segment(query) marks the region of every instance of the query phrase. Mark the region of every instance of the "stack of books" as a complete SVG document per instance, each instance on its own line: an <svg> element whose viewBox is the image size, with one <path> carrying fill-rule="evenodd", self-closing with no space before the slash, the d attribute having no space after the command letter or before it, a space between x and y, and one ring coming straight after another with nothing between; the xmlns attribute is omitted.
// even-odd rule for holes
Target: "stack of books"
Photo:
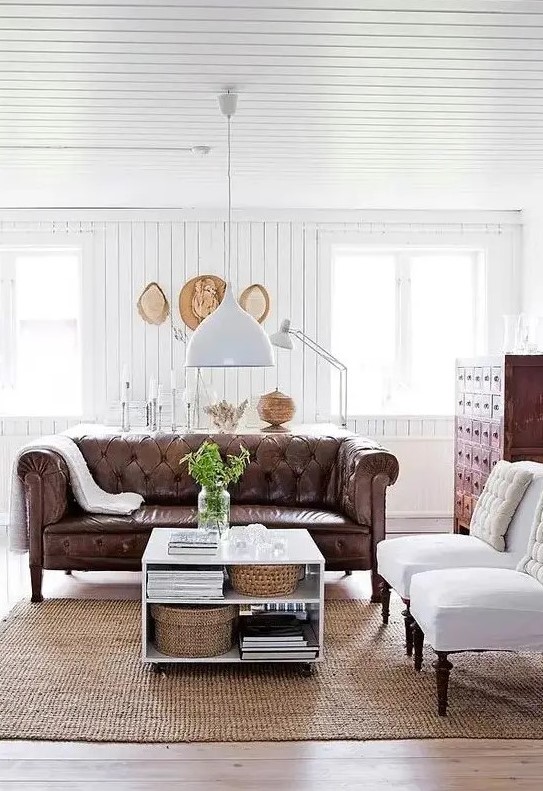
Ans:
<svg viewBox="0 0 543 791"><path fill-rule="evenodd" d="M316 658L318 652L316 636L309 622L305 622L293 615L287 614L273 614L263 613L241 619L239 636L240 654L242 660L295 661L308 661Z"/></svg>
<svg viewBox="0 0 543 791"><path fill-rule="evenodd" d="M190 569L161 569L147 570L147 597L156 600L166 603L180 603L189 601L212 600L219 600L224 599L223 587L224 581L224 573L222 568L194 566Z"/></svg>
<svg viewBox="0 0 543 791"><path fill-rule="evenodd" d="M182 554L214 554L217 550L219 543L219 536L218 532L209 532L193 528L171 531L168 546L168 553L177 555Z"/></svg>

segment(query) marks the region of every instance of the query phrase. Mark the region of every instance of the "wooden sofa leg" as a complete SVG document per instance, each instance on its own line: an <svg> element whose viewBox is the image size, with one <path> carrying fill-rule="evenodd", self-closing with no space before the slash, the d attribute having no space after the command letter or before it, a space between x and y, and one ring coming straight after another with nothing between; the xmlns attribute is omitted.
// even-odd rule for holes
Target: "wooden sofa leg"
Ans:
<svg viewBox="0 0 543 791"><path fill-rule="evenodd" d="M349 569L350 570L345 570L345 576L351 576L353 572Z"/></svg>
<svg viewBox="0 0 543 791"><path fill-rule="evenodd" d="M391 587L387 581L383 580L381 584L381 599L382 621L383 625L387 625L389 623L390 607Z"/></svg>
<svg viewBox="0 0 543 791"><path fill-rule="evenodd" d="M404 618L405 629L406 643L406 656L411 657L413 653L413 626L415 622L410 612L409 603L406 604L406 609L401 612Z"/></svg>
<svg viewBox="0 0 543 791"><path fill-rule="evenodd" d="M371 578L372 592L370 602L373 603L381 603L381 599L382 591L381 587L384 580L374 569L371 573Z"/></svg>
<svg viewBox="0 0 543 791"><path fill-rule="evenodd" d="M436 651L437 659L432 663L436 673L436 684L438 707L438 714L446 717L448 700L448 687L450 672L453 666L449 660L447 652Z"/></svg>
<svg viewBox="0 0 543 791"><path fill-rule="evenodd" d="M68 569L65 569L64 572L65 575L70 576L72 575L72 570Z"/></svg>
<svg viewBox="0 0 543 791"><path fill-rule="evenodd" d="M31 587L32 591L31 600L34 603L38 603L43 601L42 590L43 568L40 566L30 565Z"/></svg>
<svg viewBox="0 0 543 791"><path fill-rule="evenodd" d="M416 671L422 670L423 656L424 634L419 625L411 616L412 623L411 627L413 647L414 649L414 667Z"/></svg>

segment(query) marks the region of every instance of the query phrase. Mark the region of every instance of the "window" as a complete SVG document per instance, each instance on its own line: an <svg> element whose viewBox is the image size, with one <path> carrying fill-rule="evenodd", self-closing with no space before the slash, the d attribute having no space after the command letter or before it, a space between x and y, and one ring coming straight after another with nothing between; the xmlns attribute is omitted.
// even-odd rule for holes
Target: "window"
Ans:
<svg viewBox="0 0 543 791"><path fill-rule="evenodd" d="M347 365L349 370L349 413L354 414L454 414L454 362L456 357L473 355L481 351L481 331L484 309L482 281L484 258L482 251L458 249L394 249L355 246L336 248L333 262L332 329L332 352Z"/></svg>
<svg viewBox="0 0 543 791"><path fill-rule="evenodd" d="M7 415L78 415L82 413L81 296L81 250L77 248L0 248L0 413Z"/></svg>

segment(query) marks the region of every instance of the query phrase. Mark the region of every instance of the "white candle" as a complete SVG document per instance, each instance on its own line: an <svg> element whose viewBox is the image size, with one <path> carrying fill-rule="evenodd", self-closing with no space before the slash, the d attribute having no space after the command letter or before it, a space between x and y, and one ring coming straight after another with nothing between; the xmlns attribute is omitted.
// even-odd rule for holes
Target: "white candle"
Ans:
<svg viewBox="0 0 543 791"><path fill-rule="evenodd" d="M163 401L163 385L159 383L158 387L157 396L157 403L160 407L161 406Z"/></svg>
<svg viewBox="0 0 543 791"><path fill-rule="evenodd" d="M176 373L174 369L171 369L170 378L171 385L171 389L172 391L176 389Z"/></svg>
<svg viewBox="0 0 543 791"><path fill-rule="evenodd" d="M129 369L127 364L124 364L122 368L121 381L121 388L124 389L129 385L130 380Z"/></svg>
<svg viewBox="0 0 543 791"><path fill-rule="evenodd" d="M153 400L153 399L157 398L157 382L155 378L151 376L149 383L149 387L148 396L149 400Z"/></svg>

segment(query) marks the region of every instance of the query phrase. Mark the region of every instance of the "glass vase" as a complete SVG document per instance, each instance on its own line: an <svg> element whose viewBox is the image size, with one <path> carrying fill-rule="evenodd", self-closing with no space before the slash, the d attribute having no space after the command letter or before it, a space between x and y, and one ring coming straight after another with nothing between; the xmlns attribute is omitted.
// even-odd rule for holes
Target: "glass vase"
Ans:
<svg viewBox="0 0 543 791"><path fill-rule="evenodd" d="M198 528L210 532L218 531L222 539L227 536L230 525L230 496L228 491L222 486L215 487L203 487L199 493L198 498Z"/></svg>

